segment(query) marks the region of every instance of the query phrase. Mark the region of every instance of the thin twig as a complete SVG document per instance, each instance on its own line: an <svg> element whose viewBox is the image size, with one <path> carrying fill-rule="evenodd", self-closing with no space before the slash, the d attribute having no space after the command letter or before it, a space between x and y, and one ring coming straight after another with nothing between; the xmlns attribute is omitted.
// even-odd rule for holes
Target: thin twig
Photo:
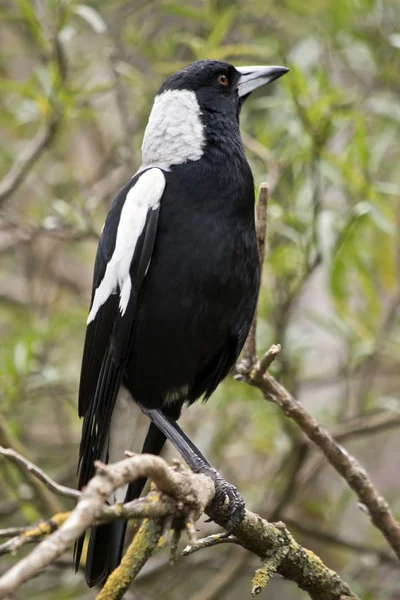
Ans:
<svg viewBox="0 0 400 600"><path fill-rule="evenodd" d="M400 292L398 289L390 301L382 322L380 326L374 342L374 349L362 364L358 370L360 375L360 381L356 399L359 411L360 412L364 411L369 390L371 389L378 370L380 356L383 344L387 338L388 334L394 326L399 311L400 303Z"/></svg>
<svg viewBox="0 0 400 600"><path fill-rule="evenodd" d="M35 163L52 142L58 129L60 122L60 115L52 114L50 118L43 124L34 137L18 155L8 172L0 182L0 205L6 201L10 196L21 184L24 180Z"/></svg>
<svg viewBox="0 0 400 600"><path fill-rule="evenodd" d="M282 164L275 160L273 153L268 150L265 146L252 137L247 132L242 131L241 133L244 144L246 148L265 163L268 174L268 186L271 193L276 186L278 182L282 168Z"/></svg>
<svg viewBox="0 0 400 600"><path fill-rule="evenodd" d="M267 215L269 192L267 183L264 182L260 184L258 200L256 206L256 233L259 257L260 265L262 265L264 261L267 230Z"/></svg>
<svg viewBox="0 0 400 600"><path fill-rule="evenodd" d="M258 375L264 374L280 352L281 348L280 344L273 344L269 349L255 365L254 370Z"/></svg>
<svg viewBox="0 0 400 600"><path fill-rule="evenodd" d="M117 113L119 118L122 135L123 143L120 148L121 158L132 167L133 163L132 141L135 133L135 126L132 114L132 111L128 110L129 100L127 96L127 92L122 82L118 69L118 64L121 60L121 41L109 35L113 44L112 48L105 52L110 71L111 76L113 80L113 87L115 94L116 105Z"/></svg>
<svg viewBox="0 0 400 600"><path fill-rule="evenodd" d="M258 200L256 206L256 233L259 259L261 271L264 260L265 252L265 245L267 230L268 189L267 183L261 183L259 190ZM246 372L255 362L257 353L256 346L257 312L256 312L253 318L250 330L243 348L241 361L236 366L237 372Z"/></svg>
<svg viewBox="0 0 400 600"><path fill-rule="evenodd" d="M41 469L16 451L12 449L0 446L0 455L7 458L12 462L33 475L43 483L44 483L49 490L59 495L70 498L77 499L80 497L81 493L77 490L61 485L56 482Z"/></svg>
<svg viewBox="0 0 400 600"><path fill-rule="evenodd" d="M331 433L334 438L338 441L342 441L351 438L374 434L400 426L400 414L392 412L384 412L375 414L360 416L351 419L338 424L334 427Z"/></svg>
<svg viewBox="0 0 400 600"><path fill-rule="evenodd" d="M22 151L18 153L14 162L8 172L0 182L0 207L10 196L23 182L34 165L43 153L52 143L59 129L62 118L62 113L55 100L58 91L65 83L67 75L67 62L61 41L58 35L54 34L52 41L51 55L57 70L57 76L54 88L50 92L48 100L50 107L50 112L46 119L33 138Z"/></svg>
<svg viewBox="0 0 400 600"><path fill-rule="evenodd" d="M288 504L293 502L297 490L299 486L299 473L302 466L306 461L309 454L310 446L300 438L294 442L288 452L291 455L286 457L285 463L289 465L289 471L287 475L283 491L272 509L268 514L271 521L276 521L282 518L282 515L284 510Z"/></svg>
<svg viewBox="0 0 400 600"><path fill-rule="evenodd" d="M25 468L25 464L23 462L18 465L20 470L21 476L34 492L34 503L38 511L37 518L40 516L46 516L49 514L61 512L63 507L59 500L52 495L47 488L35 475ZM0 446L8 446L7 452L14 452L22 458L25 451L25 449L19 440L13 434L5 418L0 415Z"/></svg>
<svg viewBox="0 0 400 600"><path fill-rule="evenodd" d="M337 442L341 442L359 437L381 433L400 426L400 417L399 413L383 412L375 414L355 417L338 424L333 427L331 431L331 435ZM311 456L306 468L302 471L299 482L303 486L309 485L311 481L316 479L324 466L326 465L325 457L315 451ZM315 446L309 441L310 447Z"/></svg>
<svg viewBox="0 0 400 600"><path fill-rule="evenodd" d="M5 537L9 538L13 536L16 536L26 531L28 527L9 527L11 528L0 529L0 538Z"/></svg>
<svg viewBox="0 0 400 600"><path fill-rule="evenodd" d="M37 525L26 528L15 537L0 545L0 555L9 553L14 554L23 546L28 543L34 543L39 541L59 528L67 519L71 514L69 511L64 513L59 513L55 515L50 519L46 521L40 521Z"/></svg>
<svg viewBox="0 0 400 600"><path fill-rule="evenodd" d="M398 559L393 555L385 550L344 538L335 533L324 531L308 525L304 525L303 523L291 518L285 517L285 524L291 528L295 529L301 534L322 542L325 544L333 545L359 554L376 556L378 560L389 564L398 568Z"/></svg>
<svg viewBox="0 0 400 600"><path fill-rule="evenodd" d="M202 539L196 540L196 542L187 545L182 552L182 556L187 556L202 549L207 548L213 547L217 545L234 543L232 544L240 544L239 539L232 535L225 533L220 534L214 534Z"/></svg>

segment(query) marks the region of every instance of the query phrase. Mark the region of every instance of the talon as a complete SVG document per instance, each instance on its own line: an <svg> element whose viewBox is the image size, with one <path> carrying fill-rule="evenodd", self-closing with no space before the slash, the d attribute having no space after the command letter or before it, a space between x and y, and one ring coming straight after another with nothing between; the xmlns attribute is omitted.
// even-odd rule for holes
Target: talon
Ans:
<svg viewBox="0 0 400 600"><path fill-rule="evenodd" d="M236 487L223 479L218 472L213 470L212 472L208 473L212 478L214 482L216 491L211 506L211 518L214 520L221 511L227 498L229 503L227 510L227 517L226 530L230 533L240 524L244 517L245 513L245 504Z"/></svg>

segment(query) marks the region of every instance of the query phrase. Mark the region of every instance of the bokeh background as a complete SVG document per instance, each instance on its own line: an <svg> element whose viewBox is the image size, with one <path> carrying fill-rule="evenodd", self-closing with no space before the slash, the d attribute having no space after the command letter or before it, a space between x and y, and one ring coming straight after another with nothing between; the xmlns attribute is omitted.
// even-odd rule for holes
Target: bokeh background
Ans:
<svg viewBox="0 0 400 600"><path fill-rule="evenodd" d="M64 484L74 486L80 428L76 405L80 363L96 245L105 215L116 191L140 166L140 144L153 98L164 78L182 65L200 58L224 59L237 64L283 64L291 67L289 75L256 94L246 103L242 115L243 138L257 185L267 180L270 191L267 250L259 312L258 347L260 352L279 341L283 348L272 371L370 472L374 481L399 517L400 335L399 315L400 129L400 4L398 0L248 0L158 1L98 0L89 4L58 0L9 0L0 5L0 177L0 222L1 288L0 293L1 375L0 444L16 447ZM286 418L256 390L227 379L206 406L198 405L183 414L182 425L226 478L238 486L249 507L270 519L285 521L296 537L348 580L363 600L400 599L400 577L388 547L357 504L354 494ZM197 553L169 568L166 549L151 559L127 598L182 600L240 599L250 597L250 579L259 561L239 548L227 546ZM0 473L0 527L23 525L69 505L4 461ZM17 598L42 599L95 598L71 567L71 554L24 587ZM292 584L276 578L264 593L266 599L299 600L306 596ZM43 142L36 161L10 189L11 174L39 135ZM1 557L0 571L4 571L17 557ZM213 524L201 525L202 533L215 531Z"/></svg>

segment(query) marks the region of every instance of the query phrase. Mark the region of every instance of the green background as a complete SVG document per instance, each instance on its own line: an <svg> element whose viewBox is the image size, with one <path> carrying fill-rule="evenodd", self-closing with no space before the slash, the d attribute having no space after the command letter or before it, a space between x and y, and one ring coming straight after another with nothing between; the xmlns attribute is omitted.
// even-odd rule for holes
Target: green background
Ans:
<svg viewBox="0 0 400 600"><path fill-rule="evenodd" d="M399 512L399 382L400 150L400 3L396 1L271 0L182 2L100 0L86 5L73 2L16 0L2 3L0 10L0 177L14 167L37 134L54 122L42 153L20 185L7 197L0 196L0 294L1 374L0 443L18 448L63 483L74 486L80 430L76 404L81 355L97 239L114 194L140 165L140 144L155 93L166 76L183 65L200 58L224 59L236 64L285 64L291 73L252 96L243 109L241 121L245 146L257 185L266 180L270 190L267 254L264 268L258 332L259 353L278 341L283 348L272 369L277 378L361 461L398 516ZM382 537L358 507L354 494L275 406L264 401L258 391L228 379L205 406L197 405L182 416L182 425L227 479L237 484L249 507L268 518L284 520L297 538L343 576L364 600L400 598L399 578ZM149 563L127 598L179 600L248 599L251 578L260 561L239 549L228 547L200 552L169 567L166 550L160 551ZM15 468L1 462L0 527L26 524L71 504L42 491ZM81 575L74 576L69 555L21 590L18 597L35 599L94 598L96 593L86 589ZM276 578L263 594L265 599L298 600L306 596L292 584ZM1 557L0 572L17 558ZM202 533L214 531L213 524L200 525ZM379 556L373 548L386 549L387 558Z"/></svg>

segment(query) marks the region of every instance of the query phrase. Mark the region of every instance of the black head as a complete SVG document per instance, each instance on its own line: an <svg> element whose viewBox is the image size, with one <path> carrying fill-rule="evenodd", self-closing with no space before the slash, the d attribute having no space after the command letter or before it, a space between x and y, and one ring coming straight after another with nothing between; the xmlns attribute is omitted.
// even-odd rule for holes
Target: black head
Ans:
<svg viewBox="0 0 400 600"><path fill-rule="evenodd" d="M286 67L270 66L262 66L240 67L236 68L232 65L223 61L211 60L200 60L186 66L169 77L160 88L159 94L167 90L187 90L195 92L201 111L230 113L238 115L243 102L255 89L280 77L288 71Z"/></svg>
<svg viewBox="0 0 400 600"><path fill-rule="evenodd" d="M193 161L199 160L208 148L227 153L229 149L244 158L239 126L239 113L243 102L253 90L285 74L289 70L283 67L235 67L224 61L204 60L190 64L169 77L162 86L155 99L143 140L142 149L143 165L160 164L168 167Z"/></svg>

